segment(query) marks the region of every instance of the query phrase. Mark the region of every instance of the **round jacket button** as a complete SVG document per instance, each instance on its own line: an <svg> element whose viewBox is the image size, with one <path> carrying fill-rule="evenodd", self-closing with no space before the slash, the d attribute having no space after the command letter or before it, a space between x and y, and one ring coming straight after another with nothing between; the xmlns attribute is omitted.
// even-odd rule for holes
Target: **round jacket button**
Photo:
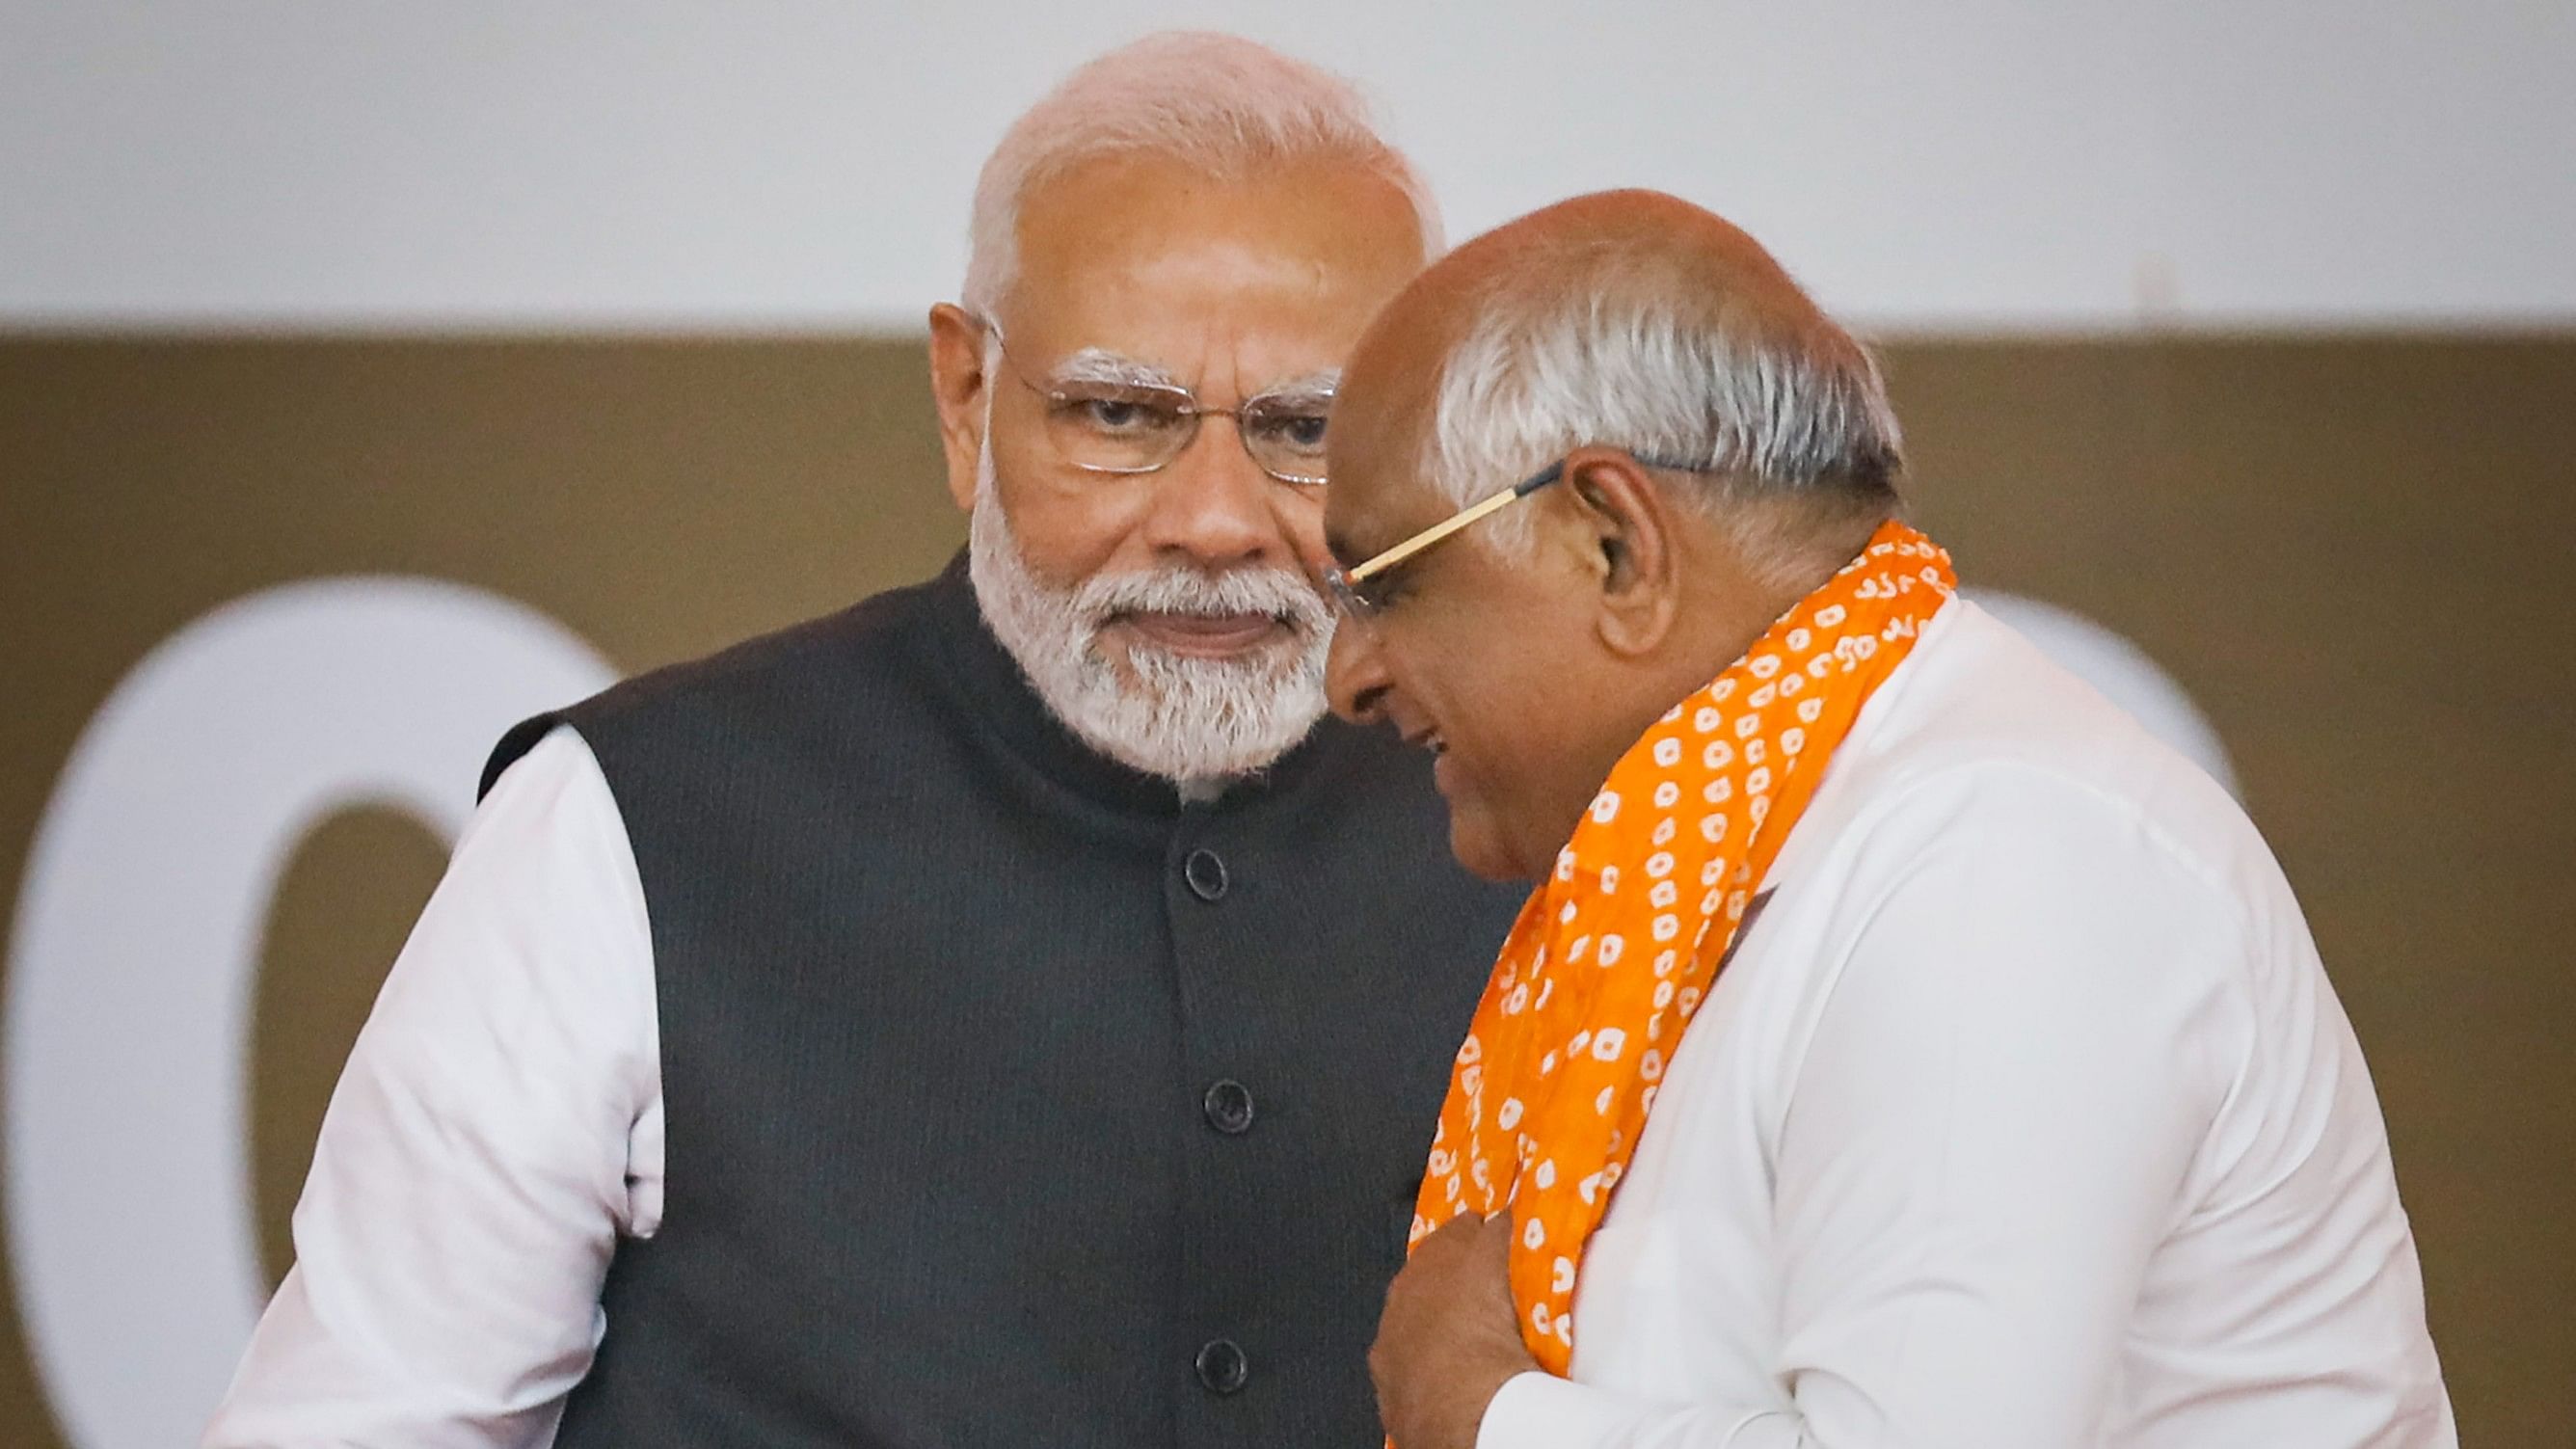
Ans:
<svg viewBox="0 0 2576 1449"><path fill-rule="evenodd" d="M1203 1098L1203 1110L1208 1122L1217 1130L1228 1135L1239 1135L1249 1130L1254 1121L1254 1102L1249 1089L1239 1082L1231 1079L1220 1079L1208 1087Z"/></svg>
<svg viewBox="0 0 2576 1449"><path fill-rule="evenodd" d="M1222 859L1207 848L1195 849L1186 857L1183 868L1184 879L1195 896L1203 901L1212 903L1222 898L1228 888L1228 875Z"/></svg>
<svg viewBox="0 0 2576 1449"><path fill-rule="evenodd" d="M1209 1342L1197 1354L1195 1362L1196 1373L1204 1387L1214 1394L1229 1395L1239 1391L1248 1379L1248 1362L1242 1349L1231 1340L1220 1338Z"/></svg>

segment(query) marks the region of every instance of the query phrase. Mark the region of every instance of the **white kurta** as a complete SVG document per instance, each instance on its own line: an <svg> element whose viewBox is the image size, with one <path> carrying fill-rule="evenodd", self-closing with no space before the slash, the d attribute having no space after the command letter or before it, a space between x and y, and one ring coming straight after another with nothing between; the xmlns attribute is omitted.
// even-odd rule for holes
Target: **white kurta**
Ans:
<svg viewBox="0 0 2576 1449"><path fill-rule="evenodd" d="M642 888L616 803L590 749L569 729L557 729L510 768L477 812L390 975L336 1087L294 1221L297 1254L203 1443L209 1449L542 1449L553 1442L565 1397L587 1371L605 1328L599 1294L619 1237L650 1237L660 1226L664 1183L664 1121L651 941Z"/></svg>
<svg viewBox="0 0 2576 1449"><path fill-rule="evenodd" d="M1946 609L1863 712L1765 882L1771 897L1687 1033L1578 1281L1571 1380L1527 1373L1504 1387L1484 1417L1479 1449L1753 1449L1954 1446L1958 1449L2300 1449L2455 1445L2456 1434L2425 1322L2418 1262L2367 1070L2288 887L2254 829L2223 791L2003 625L1965 602Z"/></svg>

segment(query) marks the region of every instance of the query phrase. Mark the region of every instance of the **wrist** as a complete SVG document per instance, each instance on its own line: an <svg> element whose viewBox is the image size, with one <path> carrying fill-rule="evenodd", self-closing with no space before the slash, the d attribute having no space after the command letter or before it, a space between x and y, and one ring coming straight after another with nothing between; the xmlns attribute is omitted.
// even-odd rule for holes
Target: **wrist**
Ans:
<svg viewBox="0 0 2576 1449"><path fill-rule="evenodd" d="M1484 1423L1506 1386L1524 1374L1543 1372L1534 1361L1524 1360L1516 1362L1506 1361L1485 1365L1460 1384L1457 1402L1459 1407L1450 1441L1457 1449L1476 1449L1481 1442Z"/></svg>
<svg viewBox="0 0 2576 1449"><path fill-rule="evenodd" d="M1486 1443L1486 1424L1496 1416L1497 1405L1502 1404L1511 1385L1526 1376L1548 1377L1544 1369L1532 1362L1499 1370L1487 1376L1470 1391L1475 1407L1473 1415L1465 1420L1462 1435L1454 1441L1458 1449L1478 1449ZM1507 1438L1498 1432L1496 1443L1506 1442Z"/></svg>

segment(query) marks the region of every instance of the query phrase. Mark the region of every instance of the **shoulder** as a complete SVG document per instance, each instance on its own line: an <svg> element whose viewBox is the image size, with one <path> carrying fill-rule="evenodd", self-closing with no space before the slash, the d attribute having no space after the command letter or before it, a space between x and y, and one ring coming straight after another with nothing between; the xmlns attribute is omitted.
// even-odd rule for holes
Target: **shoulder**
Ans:
<svg viewBox="0 0 2576 1449"><path fill-rule="evenodd" d="M721 704L734 698L865 687L870 678L912 663L937 581L875 595L847 609L747 640L703 657L657 669L624 682L566 712L580 722L610 724L641 712Z"/></svg>
<svg viewBox="0 0 2576 1449"><path fill-rule="evenodd" d="M504 773L557 729L569 726L595 751L613 752L636 734L710 734L793 729L797 717L837 713L914 691L925 681L937 648L924 638L944 578L875 595L847 609L734 644L715 653L634 676L591 698L523 722L503 737L486 767L481 788L489 792Z"/></svg>
<svg viewBox="0 0 2576 1449"><path fill-rule="evenodd" d="M1786 1081L1812 1083L1808 1053L1821 1032L1852 1050L1824 1058L1846 1064L1916 1052L2039 1070L2050 1091L2155 1089L2192 1123L2216 1111L2272 1024L2315 1009L2326 988L2296 902L2264 842L2236 802L2202 771L1999 621L1962 602L1866 706L1769 878L1778 900L1745 955L1744 1009L1770 1013L1772 1054Z"/></svg>
<svg viewBox="0 0 2576 1449"><path fill-rule="evenodd" d="M2299 907L2268 848L2236 802L2202 771L1993 617L1964 602L1945 615L1868 707L1840 750L1769 877L1781 897L1774 946L1794 935L1805 991L1830 993L1853 953L1921 958L1907 969L1978 994L2048 983L2053 990L2079 988L2104 1001L2235 999L2260 980L2307 980L2315 957Z"/></svg>
<svg viewBox="0 0 2576 1449"><path fill-rule="evenodd" d="M1965 846L2043 877L2082 876L2114 890L2122 883L2248 900L2285 892L2270 852L2237 802L2206 773L2012 629L1964 599L1946 610L1913 655L1865 710L1851 737L1834 757L1810 818L1844 848L1877 843L1890 859L1913 858L1946 845Z"/></svg>

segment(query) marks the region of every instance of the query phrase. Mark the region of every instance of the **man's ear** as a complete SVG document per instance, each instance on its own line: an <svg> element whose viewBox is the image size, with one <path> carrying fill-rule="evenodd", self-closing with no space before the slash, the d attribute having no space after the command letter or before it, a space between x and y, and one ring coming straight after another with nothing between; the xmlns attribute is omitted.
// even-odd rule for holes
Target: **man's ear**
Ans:
<svg viewBox="0 0 2576 1449"><path fill-rule="evenodd" d="M983 363L988 332L984 324L958 306L942 303L930 309L929 363L938 424L951 494L960 509L971 510L975 500L979 461L989 411L987 393L990 382Z"/></svg>
<svg viewBox="0 0 2576 1449"><path fill-rule="evenodd" d="M1599 591L1598 633L1604 645L1617 654L1636 656L1654 652L1672 632L1680 607L1679 519L1667 490L1631 455L1615 449L1585 448L1568 455L1564 485L1585 533L1588 561Z"/></svg>

